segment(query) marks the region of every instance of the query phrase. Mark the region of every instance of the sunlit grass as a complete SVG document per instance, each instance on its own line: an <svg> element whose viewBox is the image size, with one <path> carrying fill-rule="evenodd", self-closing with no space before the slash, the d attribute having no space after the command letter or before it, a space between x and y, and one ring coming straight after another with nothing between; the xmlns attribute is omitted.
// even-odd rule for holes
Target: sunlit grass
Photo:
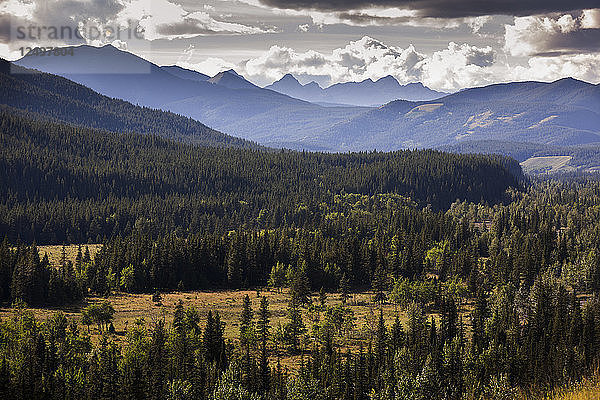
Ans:
<svg viewBox="0 0 600 400"><path fill-rule="evenodd" d="M597 378L592 380L584 380L578 383L565 388L560 388L545 397L546 400L600 400L600 383Z"/></svg>

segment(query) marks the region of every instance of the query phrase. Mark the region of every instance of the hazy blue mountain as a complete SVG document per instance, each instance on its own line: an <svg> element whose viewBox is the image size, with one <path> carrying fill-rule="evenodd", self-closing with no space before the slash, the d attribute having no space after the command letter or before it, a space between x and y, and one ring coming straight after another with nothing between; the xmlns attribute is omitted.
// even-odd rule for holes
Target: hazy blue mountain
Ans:
<svg viewBox="0 0 600 400"><path fill-rule="evenodd" d="M253 84L238 74L233 70L227 70L229 71L224 71L217 74L213 77L208 80L208 82L226 87L232 89L260 89L259 87Z"/></svg>
<svg viewBox="0 0 600 400"><path fill-rule="evenodd" d="M409 147L433 147L453 145L470 141L528 142L559 146L577 145L600 142L600 87L573 79L563 79L552 83L524 82L501 84L465 90L434 101L420 102L394 101L378 109L371 110L348 121L338 124L321 136L337 150L366 150L371 149L390 150Z"/></svg>
<svg viewBox="0 0 600 400"><path fill-rule="evenodd" d="M250 142L223 134L189 118L163 111L137 106L125 101L112 98L99 94L84 86L52 74L34 72L0 59L0 107L15 114L23 114L30 118L67 122L76 125L116 132L135 132L143 134L151 134L184 142L208 146L259 147Z"/></svg>
<svg viewBox="0 0 600 400"><path fill-rule="evenodd" d="M160 68L166 71L179 78L184 79L200 82L207 81L210 77L210 76L203 74L199 72L190 70L174 65L172 66L161 66Z"/></svg>
<svg viewBox="0 0 600 400"><path fill-rule="evenodd" d="M109 45L102 47L84 46L73 47L73 56L27 56L17 61L18 65L61 76L88 87L104 95L125 100L135 104L158 108L164 103L198 95L200 85L213 86L202 82L191 82L186 79L182 79L135 55L115 48Z"/></svg>
<svg viewBox="0 0 600 400"><path fill-rule="evenodd" d="M400 99L413 101L432 100L448 94L429 89L421 83L413 83L402 86L393 76L387 76L375 81L368 79L361 82L349 82L336 84L324 89L314 82L303 85L291 74L287 74L283 77L265 88L297 98L316 103L324 103L343 104L363 106L376 106Z"/></svg>
<svg viewBox="0 0 600 400"><path fill-rule="evenodd" d="M317 104L305 101L268 89L259 88L232 71L225 71L205 81L195 72L182 69L159 67L134 55L108 46L100 48L83 46L77 48L73 57L26 57L18 63L65 76L108 96L124 99L131 102L174 112L201 122L221 132L275 147L329 151L394 150L404 148L421 148L463 145L470 142L490 142L505 143L506 151L502 154L511 154L508 143L533 143L563 148L567 146L600 143L600 86L572 79L563 79L552 83L532 82L518 82L468 89L434 100L422 101L395 100L377 108L333 105L346 102L339 97L364 95L365 100L373 87L397 87L397 81L389 76L380 80L336 85L323 90L315 84L301 85L291 74L276 83L280 90L299 89L306 95L326 90L331 95Z"/></svg>
<svg viewBox="0 0 600 400"><path fill-rule="evenodd" d="M314 102L323 102L324 95L323 90L316 82L311 82L307 84L303 85L291 74L288 73L279 80L274 82L270 85L266 86L265 89L271 90L297 98Z"/></svg>
<svg viewBox="0 0 600 400"><path fill-rule="evenodd" d="M299 144L305 137L314 137L334 125L352 118L368 110L360 107L324 107L257 87L232 71L225 71L205 81L182 79L182 74L194 73L179 70L175 75L172 69L164 69L128 52L121 51L111 46L98 47L80 46L74 48L74 56L55 57L27 56L18 61L20 65L59 75L79 83L107 96L121 99L140 105L171 111L194 119L222 132L235 136L276 146L287 145L296 148L312 144Z"/></svg>

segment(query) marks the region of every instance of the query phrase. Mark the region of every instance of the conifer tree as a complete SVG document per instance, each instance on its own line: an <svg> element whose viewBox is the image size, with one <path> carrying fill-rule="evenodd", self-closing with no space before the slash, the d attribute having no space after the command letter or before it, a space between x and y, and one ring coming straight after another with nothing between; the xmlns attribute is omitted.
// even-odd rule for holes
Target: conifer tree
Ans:
<svg viewBox="0 0 600 400"><path fill-rule="evenodd" d="M264 295L261 299L256 330L257 330L257 335L260 342L260 363L259 367L260 381L260 389L262 393L268 392L270 388L270 371L268 359L267 343L268 341L270 326L270 312L268 308L268 301Z"/></svg>
<svg viewBox="0 0 600 400"><path fill-rule="evenodd" d="M294 299L290 299L288 303L288 322L285 327L285 330L288 337L288 341L291 347L292 353L297 353L299 348L302 335L306 332L306 328L304 324L299 306Z"/></svg>

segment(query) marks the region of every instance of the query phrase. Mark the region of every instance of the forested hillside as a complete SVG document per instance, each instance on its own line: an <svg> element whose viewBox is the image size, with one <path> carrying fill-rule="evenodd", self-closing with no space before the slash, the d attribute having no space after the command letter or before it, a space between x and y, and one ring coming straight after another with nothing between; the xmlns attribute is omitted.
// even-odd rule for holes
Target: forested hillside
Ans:
<svg viewBox="0 0 600 400"><path fill-rule="evenodd" d="M66 399L153 398L264 399L308 400L351 399L522 399L594 374L599 361L600 277L599 181L583 181L567 183L549 181L535 184L525 192L513 192L510 204L492 206L462 202L445 211L434 212L395 195L366 196L350 195L335 197L319 227L254 231L245 227L223 235L200 234L182 237L170 233L154 240L142 225L130 236L109 241L93 262L84 255L52 271L34 246L0 246L2 297L17 302L13 318L1 321L0 396L8 399L57 397ZM218 314L177 305L171 317L151 321L137 320L122 333L111 329L114 310L108 301L84 308L80 326L60 312L42 323L19 305L18 298L33 304L56 304L78 298L86 291L107 294L116 290L153 292L161 288L238 287L255 284L276 290L286 286L289 299L284 324L273 324L267 296L259 294L260 308L252 308L250 298L245 299L239 319L235 320L236 341L225 341L225 324ZM353 292L369 285L375 317L371 327L360 329L350 306ZM277 362L282 356L302 354L301 363L293 373ZM316 298L310 291L323 285L337 291L342 303L332 301L322 289ZM385 319L377 308L390 302L396 305L396 319ZM99 342L91 341L90 325L98 325Z"/></svg>
<svg viewBox="0 0 600 400"><path fill-rule="evenodd" d="M434 151L404 151L393 153L328 154L204 148L181 144L149 135L117 134L43 121L34 121L2 111L0 122L1 133L2 205L0 232L12 241L19 239L29 242L49 243L101 241L105 238L130 234L137 225L147 225L153 234L208 232L222 232L244 226L255 228L310 226L321 218L320 203L332 203L335 195L353 193L365 195L396 194L409 197L422 206L429 204L435 209L444 209L457 199L495 203L503 200L506 188L521 186L520 168L515 161L498 156L453 155Z"/></svg>
<svg viewBox="0 0 600 400"><path fill-rule="evenodd" d="M0 104L31 113L29 117L52 119L83 126L117 132L134 132L142 134L150 134L189 143L207 146L259 147L253 143L218 132L194 120L168 112L137 106L122 100L114 99L101 95L86 87L59 76L29 70L0 59Z"/></svg>
<svg viewBox="0 0 600 400"><path fill-rule="evenodd" d="M31 118L29 113L0 112L0 234L5 237L0 247L0 302L13 305L10 318L0 320L0 398L12 399L203 399L282 400L512 399L550 391L558 385L569 384L595 374L600 361L600 181L588 176L569 181L525 181L517 161L500 156L456 155L430 150L383 153L329 154L200 147L150 135L117 133ZM155 308L161 307L161 293L187 291L182 298L191 299L201 290L234 290L255 288L258 307L245 295L238 319L225 321L206 302L202 310L175 304L172 314L129 321L118 331L113 324L115 292L142 293ZM92 260L82 246L73 263L63 256L57 267L34 244L102 242L103 246ZM41 321L24 306L77 308L78 316L57 313ZM353 312L358 291L374 318L359 321ZM267 289L285 297L275 316L264 293ZM299 360L292 371L281 365L282 358ZM225 338L226 324L234 326L235 337ZM384 306L393 309L392 319L384 317ZM103 297L86 305L90 295Z"/></svg>

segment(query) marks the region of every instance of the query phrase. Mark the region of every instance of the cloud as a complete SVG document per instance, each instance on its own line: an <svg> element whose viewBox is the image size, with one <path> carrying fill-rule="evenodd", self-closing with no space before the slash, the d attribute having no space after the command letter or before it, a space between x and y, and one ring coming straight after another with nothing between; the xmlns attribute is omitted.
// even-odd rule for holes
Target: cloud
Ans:
<svg viewBox="0 0 600 400"><path fill-rule="evenodd" d="M587 10L583 10L581 18L581 28L586 29L596 29L600 28L600 9L591 9Z"/></svg>
<svg viewBox="0 0 600 400"><path fill-rule="evenodd" d="M235 64L220 58L210 57L200 62L177 62L176 65L180 66L180 67L196 71L211 76L215 75L222 71L232 69L236 67Z"/></svg>
<svg viewBox="0 0 600 400"><path fill-rule="evenodd" d="M541 16L515 17L513 25L505 25L505 51L514 56L555 56L578 53L592 53L600 51L600 10L595 9L591 10L585 10L575 17L570 14L555 17Z"/></svg>
<svg viewBox="0 0 600 400"><path fill-rule="evenodd" d="M490 16L481 16L477 17L466 18L465 23L471 28L472 32L476 34L480 32L480 31L486 23L490 22L491 18Z"/></svg>
<svg viewBox="0 0 600 400"><path fill-rule="evenodd" d="M526 66L516 66L513 70L512 79L519 80L553 81L563 77L573 77L582 80L594 83L600 82L600 69L597 68L600 63L600 54L595 54L570 54L553 57L533 57L529 59Z"/></svg>
<svg viewBox="0 0 600 400"><path fill-rule="evenodd" d="M496 56L494 51L490 46L481 48L467 44L458 44L450 42L447 49L436 52L424 61L423 72L423 83L431 87L446 90L455 90L466 87L479 86L491 83L497 78L492 67Z"/></svg>
<svg viewBox="0 0 600 400"><path fill-rule="evenodd" d="M450 90L491 82L493 77L491 66L495 60L495 53L491 47L480 48L466 44L450 43L447 48L427 56L419 52L411 45L405 48L391 46L370 37L366 36L361 39L350 43L327 54L314 51L299 52L287 47L273 46L261 56L243 63L242 70L249 77L257 82L272 81L280 78L287 72L299 76L327 77L327 84L350 81L375 80L391 74L402 84L420 81L432 88Z"/></svg>
<svg viewBox="0 0 600 400"><path fill-rule="evenodd" d="M325 25L343 24L347 25L364 27L369 26L402 25L416 27L425 27L435 29L456 28L463 24L467 24L472 26L475 20L480 21L482 26L486 17L448 18L420 17L416 11L412 10L396 8L387 8L373 7L358 9L349 9L341 11L333 12L326 10L324 11L317 8L307 9L277 8L272 8L262 3L258 0L236 0L277 14L281 14L294 17L307 17L311 18L313 24L321 27Z"/></svg>
<svg viewBox="0 0 600 400"><path fill-rule="evenodd" d="M47 37L33 39L29 36L21 41L33 42L37 39L36 46L59 45L67 45L98 42L111 43L116 37L100 38L89 35L92 30L107 31L139 31L140 35L136 38L129 35L126 40L143 39L147 40L188 38L205 35L245 35L275 32L275 27L254 26L220 20L211 16L212 8L206 7L201 11L188 11L183 5L167 0L56 0L52 1L32 0L3 0L0 6L0 31L3 42L17 47L24 45L17 42L16 28L21 27L68 27L81 30L81 37L57 38Z"/></svg>
<svg viewBox="0 0 600 400"><path fill-rule="evenodd" d="M369 26L402 25L417 27L426 27L436 29L447 29L456 28L467 21L464 19L447 19L423 17L418 19L413 13L398 9L367 9L363 10L353 10L334 13L310 10L305 13L312 19L313 24L320 26L327 25L341 24L364 27Z"/></svg>
<svg viewBox="0 0 600 400"><path fill-rule="evenodd" d="M122 23L129 21L136 21L143 30L146 40L190 38L198 36L216 34L253 34L275 32L274 28L264 28L216 20L206 11L189 12L181 5L165 0L132 0L124 8L115 18Z"/></svg>
<svg viewBox="0 0 600 400"><path fill-rule="evenodd" d="M298 32L300 32L305 33L309 31L309 24L302 24L297 26L299 27L297 28Z"/></svg>
<svg viewBox="0 0 600 400"><path fill-rule="evenodd" d="M228 70L234 68L236 65L220 58L211 57L201 61L195 61L195 49L193 45L189 45L183 52L183 53L179 59L175 64L181 67L203 73L210 76L213 76L224 70Z"/></svg>
<svg viewBox="0 0 600 400"><path fill-rule="evenodd" d="M557 12L567 12L575 10L594 8L596 0L573 0L568 2L563 0L526 0L518 1L496 0L453 0L450 5L447 0L314 0L259 0L261 4L271 7L282 9L303 10L312 10L332 12L346 12L350 10L357 10L373 8L408 10L414 12L415 17L448 18L457 18L496 15L525 16Z"/></svg>

